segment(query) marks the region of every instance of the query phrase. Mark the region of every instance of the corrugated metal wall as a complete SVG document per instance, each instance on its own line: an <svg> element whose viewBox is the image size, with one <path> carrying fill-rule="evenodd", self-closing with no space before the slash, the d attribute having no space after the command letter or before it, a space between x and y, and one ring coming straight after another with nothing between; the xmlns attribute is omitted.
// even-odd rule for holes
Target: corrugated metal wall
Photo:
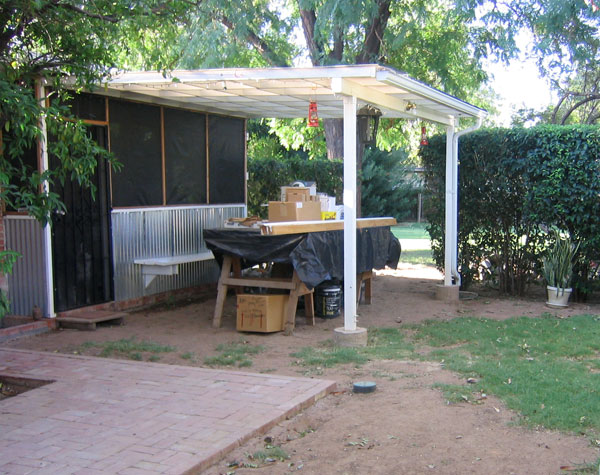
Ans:
<svg viewBox="0 0 600 475"><path fill-rule="evenodd" d="M202 235L203 229L208 228L222 227L225 220L231 217L243 217L247 213L244 205L223 205L216 206L115 210L111 214L112 228L115 300L123 300L166 291L189 287L205 283L212 283L218 281L219 269L215 260L179 265L179 274L171 276L157 276L148 288L144 288L141 266L133 263L134 259L192 254L207 251Z"/></svg>
<svg viewBox="0 0 600 475"><path fill-rule="evenodd" d="M34 218L23 216L4 216L4 222L6 237L6 248L20 253L22 257L17 260L12 272L8 277L9 292L8 297L11 303L11 313L18 315L31 315L33 306L37 305L42 309L43 315L47 314L46 290L44 251L43 228Z"/></svg>

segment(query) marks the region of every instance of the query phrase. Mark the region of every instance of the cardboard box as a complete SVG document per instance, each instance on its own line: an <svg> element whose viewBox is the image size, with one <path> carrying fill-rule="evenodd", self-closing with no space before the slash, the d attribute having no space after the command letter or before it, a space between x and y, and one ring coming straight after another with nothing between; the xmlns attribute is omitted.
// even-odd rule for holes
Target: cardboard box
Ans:
<svg viewBox="0 0 600 475"><path fill-rule="evenodd" d="M273 222L300 221L321 220L321 206L320 202L313 201L297 202L292 202L270 201L268 208L268 221Z"/></svg>
<svg viewBox="0 0 600 475"><path fill-rule="evenodd" d="M238 331L255 332L265 332L263 333L282 331L284 328L284 318L286 305L290 295L280 294L238 294L237 299L237 323L236 327Z"/></svg>
<svg viewBox="0 0 600 475"><path fill-rule="evenodd" d="M287 188L286 193L286 198L282 201L295 202L302 202L310 200L310 194L308 188L301 188L295 187L297 188Z"/></svg>
<svg viewBox="0 0 600 475"><path fill-rule="evenodd" d="M319 194L318 197L321 204L321 211L324 212L332 212L336 211L336 205L335 203L336 199L335 197L331 197L325 194Z"/></svg>
<svg viewBox="0 0 600 475"><path fill-rule="evenodd" d="M287 196L287 191L290 190L306 189L309 190L309 196L317 196L316 184L313 182L303 182L299 181L289 185L280 187L281 189L281 196L280 201L291 201Z"/></svg>

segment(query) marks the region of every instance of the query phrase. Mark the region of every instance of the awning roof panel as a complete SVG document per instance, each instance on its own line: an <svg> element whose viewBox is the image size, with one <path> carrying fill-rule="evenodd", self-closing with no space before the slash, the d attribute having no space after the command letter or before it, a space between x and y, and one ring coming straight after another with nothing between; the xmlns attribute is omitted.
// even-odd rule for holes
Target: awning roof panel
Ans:
<svg viewBox="0 0 600 475"><path fill-rule="evenodd" d="M156 72L132 72L119 75L106 82L95 93L170 106L200 110L248 118L270 117L279 118L291 118L306 117L310 101L317 101L319 118L343 118L343 94L355 95L359 100L359 105L370 103L382 110L383 117L396 118L418 118L444 123L463 117L478 117L486 115L485 111L415 80L390 68L376 65L352 65L308 68L278 68L258 69L236 68L200 70L173 70L168 77Z"/></svg>

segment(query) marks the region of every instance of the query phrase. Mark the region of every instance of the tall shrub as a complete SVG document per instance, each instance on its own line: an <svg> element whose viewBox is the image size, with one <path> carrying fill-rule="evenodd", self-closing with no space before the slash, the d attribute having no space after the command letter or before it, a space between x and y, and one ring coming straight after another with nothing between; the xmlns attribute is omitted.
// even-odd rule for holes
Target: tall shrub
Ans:
<svg viewBox="0 0 600 475"><path fill-rule="evenodd" d="M268 209L263 205L271 201L276 201L280 199L280 187L298 180L316 182L317 190L341 200L343 189L342 177L343 173L343 163L339 161L332 161L325 159L317 159L309 160L303 156L298 154L290 157L249 158L248 163L249 178L248 183L248 213L266 218Z"/></svg>
<svg viewBox="0 0 600 475"><path fill-rule="evenodd" d="M420 190L412 180L408 164L408 154L402 150L387 152L372 148L367 148L363 157L362 176L362 217L373 217L390 216L394 217L399 221L404 221L411 215L416 206L417 195Z"/></svg>
<svg viewBox="0 0 600 475"><path fill-rule="evenodd" d="M280 200L280 187L298 180L316 182L317 190L336 197L338 203L342 203L343 183L343 162L324 159L308 159L299 153L288 157L249 158L248 163L249 180L248 185L248 210L250 214L266 217L268 211L264 205L271 200ZM407 171L407 154L401 151L386 152L375 149L368 149L364 156L361 176L362 180L362 216L392 216L400 220L405 219L416 205L416 195L418 191L411 183L406 181Z"/></svg>
<svg viewBox="0 0 600 475"><path fill-rule="evenodd" d="M459 146L460 167L459 178L459 261L464 285L487 274L496 281L499 289L506 293L522 294L528 282L539 273L542 253L548 242L546 230L553 226L568 230L574 240L580 244L578 265L575 270L574 285L580 296L589 293L595 283L595 265L600 256L600 133L595 126L542 126L530 129L492 129L479 131L461 138ZM443 266L445 137L439 136L431 138L429 147L422 147L421 155L426 171L426 185L429 198L426 210L437 264Z"/></svg>

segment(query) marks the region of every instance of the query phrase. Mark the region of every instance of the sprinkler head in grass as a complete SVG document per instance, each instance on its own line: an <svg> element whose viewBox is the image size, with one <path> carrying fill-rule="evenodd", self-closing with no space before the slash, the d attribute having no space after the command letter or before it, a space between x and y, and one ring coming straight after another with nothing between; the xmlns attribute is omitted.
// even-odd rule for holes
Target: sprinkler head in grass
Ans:
<svg viewBox="0 0 600 475"><path fill-rule="evenodd" d="M358 381L360 382L355 382L353 385L353 392L356 393L369 393L374 392L376 388L376 384L375 382L365 381Z"/></svg>

